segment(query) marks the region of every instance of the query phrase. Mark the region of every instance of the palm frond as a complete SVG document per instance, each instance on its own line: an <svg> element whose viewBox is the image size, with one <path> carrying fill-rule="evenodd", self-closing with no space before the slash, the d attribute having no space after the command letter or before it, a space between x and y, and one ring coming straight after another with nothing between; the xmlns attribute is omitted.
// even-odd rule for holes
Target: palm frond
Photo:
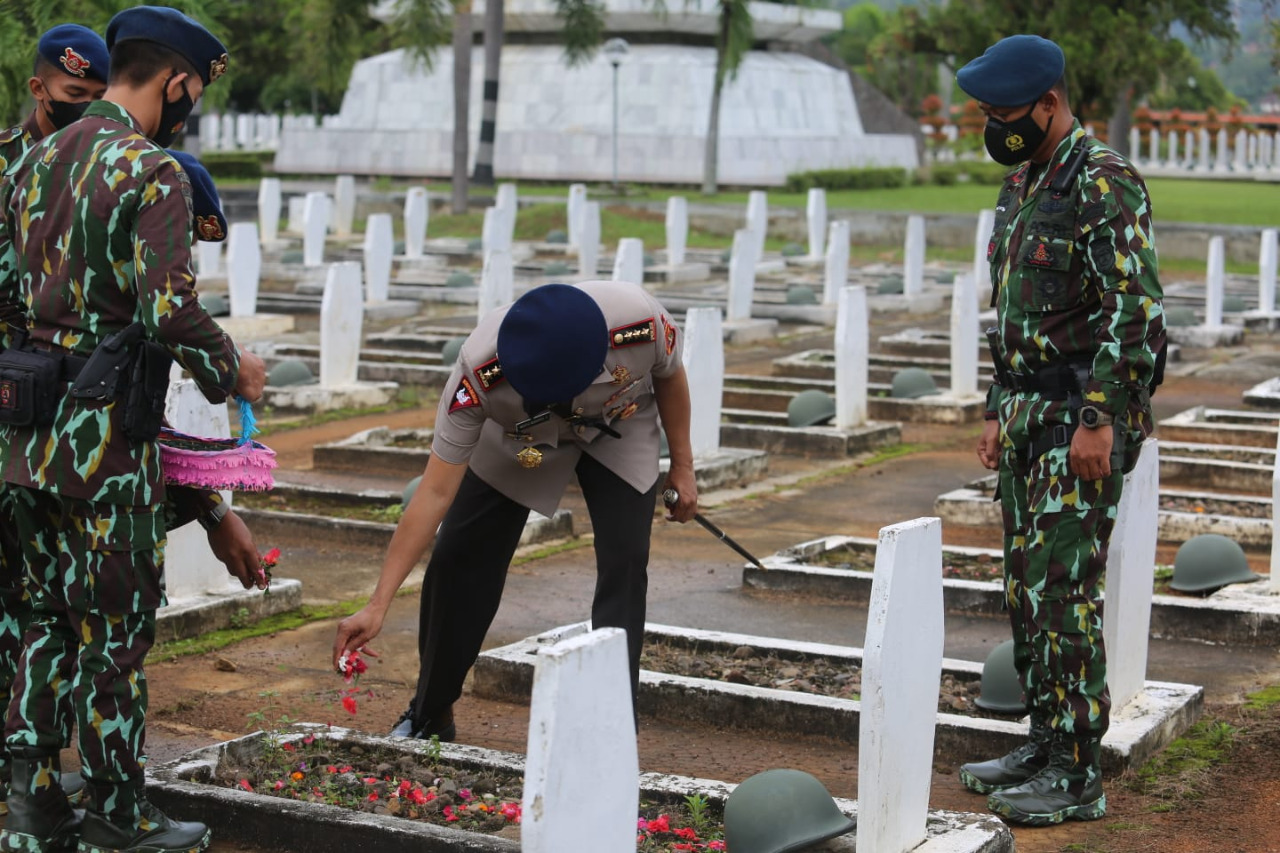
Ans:
<svg viewBox="0 0 1280 853"><path fill-rule="evenodd" d="M566 64L570 67L578 66L590 60L595 54L600 44L604 31L604 7L593 0L555 0L556 14L564 23L564 55Z"/></svg>

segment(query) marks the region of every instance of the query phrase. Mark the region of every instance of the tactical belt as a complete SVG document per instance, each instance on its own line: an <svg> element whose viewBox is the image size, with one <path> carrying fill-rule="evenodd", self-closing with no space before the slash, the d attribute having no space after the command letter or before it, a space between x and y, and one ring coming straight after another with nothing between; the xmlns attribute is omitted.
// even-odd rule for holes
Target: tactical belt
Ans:
<svg viewBox="0 0 1280 853"><path fill-rule="evenodd" d="M1079 392L1081 388L1076 367L1070 364L1048 366L1030 374L1009 372L1000 379L1008 382L1007 388L1016 392L1040 394L1050 399L1066 399L1070 394Z"/></svg>
<svg viewBox="0 0 1280 853"><path fill-rule="evenodd" d="M54 355L61 355L62 370L61 375L61 380L74 382L88 362L87 357L72 354L60 347L40 343L28 342L25 348L31 351L45 352Z"/></svg>
<svg viewBox="0 0 1280 853"><path fill-rule="evenodd" d="M1058 447L1069 446L1077 428L1077 424L1055 424L1039 436L1030 442L1027 449L1028 462L1033 464L1040 457L1051 450Z"/></svg>

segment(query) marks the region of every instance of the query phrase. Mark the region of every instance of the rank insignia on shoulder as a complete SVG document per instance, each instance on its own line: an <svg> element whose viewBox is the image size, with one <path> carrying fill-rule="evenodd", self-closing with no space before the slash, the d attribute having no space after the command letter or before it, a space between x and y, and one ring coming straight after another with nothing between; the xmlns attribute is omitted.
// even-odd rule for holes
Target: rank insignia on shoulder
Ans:
<svg viewBox="0 0 1280 853"><path fill-rule="evenodd" d="M223 240L225 236L224 232L215 215L207 216L196 216L196 224L197 232L202 240L215 242Z"/></svg>
<svg viewBox="0 0 1280 853"><path fill-rule="evenodd" d="M500 363L496 357L476 367L474 373L482 388L487 391L505 379Z"/></svg>
<svg viewBox="0 0 1280 853"><path fill-rule="evenodd" d="M1035 248L1029 251L1025 260L1027 264L1039 267L1051 267L1055 262L1054 254L1045 243L1038 243Z"/></svg>
<svg viewBox="0 0 1280 853"><path fill-rule="evenodd" d="M448 411L451 414L457 411L477 406L479 405L479 400L474 388L468 379L463 377L453 395Z"/></svg>
<svg viewBox="0 0 1280 853"><path fill-rule="evenodd" d="M675 351L677 336L677 330L672 320L668 317L664 315L663 320L665 332L665 349L666 355L670 356Z"/></svg>
<svg viewBox="0 0 1280 853"><path fill-rule="evenodd" d="M619 365L612 370L612 377L611 385L621 385L628 382L631 376L630 371L623 365Z"/></svg>
<svg viewBox="0 0 1280 853"><path fill-rule="evenodd" d="M655 318L651 317L641 322L625 326L618 327L609 331L612 348L620 348L639 344L654 343L656 338Z"/></svg>

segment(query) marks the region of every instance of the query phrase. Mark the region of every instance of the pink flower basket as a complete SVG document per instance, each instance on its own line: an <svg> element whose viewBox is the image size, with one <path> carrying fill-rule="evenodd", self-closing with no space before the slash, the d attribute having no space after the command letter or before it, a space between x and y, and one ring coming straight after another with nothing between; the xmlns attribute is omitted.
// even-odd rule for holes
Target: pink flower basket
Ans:
<svg viewBox="0 0 1280 853"><path fill-rule="evenodd" d="M268 491L274 486L272 471L276 466L276 455L274 451L256 441L241 442L235 438L218 439L192 436L164 427L159 436L162 467L166 484L170 485L225 490L248 491Z"/></svg>

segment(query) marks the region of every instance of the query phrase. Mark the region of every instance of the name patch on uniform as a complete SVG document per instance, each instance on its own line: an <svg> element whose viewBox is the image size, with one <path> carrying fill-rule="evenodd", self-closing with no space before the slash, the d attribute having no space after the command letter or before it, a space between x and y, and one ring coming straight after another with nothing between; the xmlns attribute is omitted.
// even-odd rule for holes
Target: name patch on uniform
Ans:
<svg viewBox="0 0 1280 853"><path fill-rule="evenodd" d="M470 381L463 377L453 395L448 411L451 414L457 411L477 406L479 405L478 397Z"/></svg>
<svg viewBox="0 0 1280 853"><path fill-rule="evenodd" d="M496 357L476 368L474 373L482 388L487 391L489 390L504 379L503 369Z"/></svg>
<svg viewBox="0 0 1280 853"><path fill-rule="evenodd" d="M1055 256L1045 243L1038 243L1035 248L1029 251L1026 256L1025 261L1028 265L1045 268L1053 267L1055 260Z"/></svg>
<svg viewBox="0 0 1280 853"><path fill-rule="evenodd" d="M610 340L613 348L620 348L639 344L654 343L656 338L655 318L651 317L644 321L610 330Z"/></svg>
<svg viewBox="0 0 1280 853"><path fill-rule="evenodd" d="M668 356L672 355L675 349L677 340L677 330L670 318L664 315L663 318L665 333L665 351Z"/></svg>

